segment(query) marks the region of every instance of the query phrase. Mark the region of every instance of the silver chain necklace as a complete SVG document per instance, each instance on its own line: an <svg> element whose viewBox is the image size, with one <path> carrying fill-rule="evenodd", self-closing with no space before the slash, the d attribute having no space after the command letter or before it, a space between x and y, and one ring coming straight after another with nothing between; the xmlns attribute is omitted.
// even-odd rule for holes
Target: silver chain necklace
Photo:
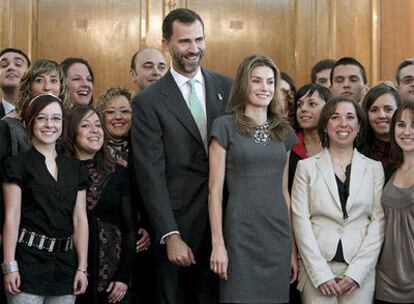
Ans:
<svg viewBox="0 0 414 304"><path fill-rule="evenodd" d="M268 122L266 122L262 124L255 127L253 130L252 138L254 142L260 145L266 145L270 140L269 126Z"/></svg>

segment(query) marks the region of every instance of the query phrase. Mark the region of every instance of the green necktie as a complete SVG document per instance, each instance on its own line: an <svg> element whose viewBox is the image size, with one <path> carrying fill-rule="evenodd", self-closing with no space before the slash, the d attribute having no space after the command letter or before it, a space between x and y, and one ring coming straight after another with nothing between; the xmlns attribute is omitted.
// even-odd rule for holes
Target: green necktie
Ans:
<svg viewBox="0 0 414 304"><path fill-rule="evenodd" d="M189 79L188 82L190 86L190 90L189 107L195 121L197 125L203 141L206 151L208 151L207 148L207 122L205 113L202 106L201 102L197 96L195 87L196 81L195 79Z"/></svg>

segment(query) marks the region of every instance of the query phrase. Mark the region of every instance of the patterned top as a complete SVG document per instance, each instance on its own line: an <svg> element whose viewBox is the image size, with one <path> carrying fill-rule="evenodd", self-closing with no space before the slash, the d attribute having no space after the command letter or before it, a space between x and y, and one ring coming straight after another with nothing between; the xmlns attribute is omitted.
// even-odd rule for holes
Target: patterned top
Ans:
<svg viewBox="0 0 414 304"><path fill-rule="evenodd" d="M87 292L82 298L83 303L97 303L96 292L103 292L111 281L119 281L128 285L135 256L135 218L130 199L130 190L127 170L120 165L116 165L114 173L106 174L102 172L97 168L96 160L84 160L89 172L90 185L87 191L87 209L89 224L89 257L88 268L90 275L90 281Z"/></svg>

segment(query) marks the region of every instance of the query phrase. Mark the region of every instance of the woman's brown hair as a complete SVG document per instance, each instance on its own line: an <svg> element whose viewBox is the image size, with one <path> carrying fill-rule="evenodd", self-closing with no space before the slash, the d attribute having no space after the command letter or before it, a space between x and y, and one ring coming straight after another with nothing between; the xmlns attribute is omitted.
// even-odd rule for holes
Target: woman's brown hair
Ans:
<svg viewBox="0 0 414 304"><path fill-rule="evenodd" d="M80 125L82 121L86 116L91 115L95 113L99 117L96 111L92 108L88 106L75 106L69 113L68 117L67 130L64 142L65 150L67 155L75 157L76 138L78 134L78 130ZM105 174L109 174L113 172L115 167L115 163L113 160L107 147L107 138L104 132L104 140L102 148L97 152L95 158L97 162L97 168Z"/></svg>
<svg viewBox="0 0 414 304"><path fill-rule="evenodd" d="M251 55L245 58L241 63L237 71L235 80L232 88L228 105L228 112L233 115L236 129L242 134L250 134L252 129L257 126L253 120L244 115L245 107L249 100L249 84L251 73L255 67L266 66L273 70L275 80L274 85L274 95L268 107L267 116L271 137L274 139L282 140L286 138L289 126L289 124L282 116L282 110L284 106L284 101L283 96L280 90L280 72L272 60L272 59L266 56Z"/></svg>
<svg viewBox="0 0 414 304"><path fill-rule="evenodd" d="M395 139L395 129L397 124L401 119L403 112L406 111L410 112L411 116L411 119L414 120L414 103L410 102L404 102L404 103L400 105L394 113L391 121L390 132L390 142L391 148L394 154L394 168L399 168L402 164L404 160L403 152L399 145L397 143Z"/></svg>

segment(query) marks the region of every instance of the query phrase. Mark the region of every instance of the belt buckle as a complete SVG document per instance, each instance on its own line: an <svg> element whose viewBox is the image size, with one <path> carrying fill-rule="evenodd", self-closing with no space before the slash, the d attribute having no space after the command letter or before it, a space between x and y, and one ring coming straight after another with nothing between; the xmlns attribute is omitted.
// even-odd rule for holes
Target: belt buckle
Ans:
<svg viewBox="0 0 414 304"><path fill-rule="evenodd" d="M33 244L33 243L36 233L34 232L30 232L30 237L28 242L27 244L30 248Z"/></svg>
<svg viewBox="0 0 414 304"><path fill-rule="evenodd" d="M51 242L49 246L48 251L51 252L53 251L54 245L56 241L56 238L51 238Z"/></svg>
<svg viewBox="0 0 414 304"><path fill-rule="evenodd" d="M66 239L66 243L64 251L67 252L70 248L71 250L70 246L71 248L71 237L69 237Z"/></svg>
<svg viewBox="0 0 414 304"><path fill-rule="evenodd" d="M40 250L43 249L43 246L45 242L46 238L46 236L44 235L42 235L39 243L38 247Z"/></svg>
<svg viewBox="0 0 414 304"><path fill-rule="evenodd" d="M22 228L21 231L18 241L20 243L22 243L25 235L26 235L27 230L24 228Z"/></svg>

